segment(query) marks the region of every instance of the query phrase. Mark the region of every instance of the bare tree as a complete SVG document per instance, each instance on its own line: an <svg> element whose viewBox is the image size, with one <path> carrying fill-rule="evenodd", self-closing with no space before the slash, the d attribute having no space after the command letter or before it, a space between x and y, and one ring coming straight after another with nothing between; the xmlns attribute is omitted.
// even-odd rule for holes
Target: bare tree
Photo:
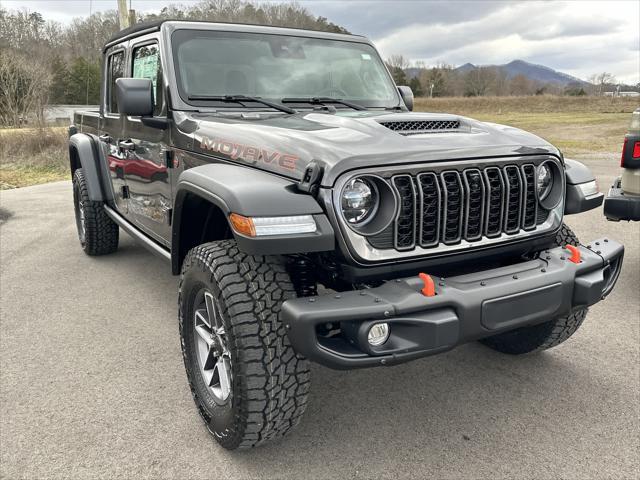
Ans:
<svg viewBox="0 0 640 480"><path fill-rule="evenodd" d="M524 75L520 74L515 76L511 79L510 86L510 93L513 95L517 95L521 96L526 95L530 95L532 92L532 84L530 80Z"/></svg>
<svg viewBox="0 0 640 480"><path fill-rule="evenodd" d="M444 63L441 63L431 68L420 71L420 80L427 96L432 97L450 96L455 95L456 81L456 75L452 66Z"/></svg>
<svg viewBox="0 0 640 480"><path fill-rule="evenodd" d="M38 120L40 126L43 122L43 112L48 100L48 94L51 80L51 76L46 65L31 61L19 53L4 49L0 54L0 124L18 126L24 122L26 118L32 115Z"/></svg>
<svg viewBox="0 0 640 480"><path fill-rule="evenodd" d="M593 84L596 86L596 93L599 95L603 95L607 85L615 84L616 80L615 76L610 73L606 72L601 73L592 75L589 80Z"/></svg>
<svg viewBox="0 0 640 480"><path fill-rule="evenodd" d="M398 54L394 54L386 59L385 63L391 68L396 68L404 70L410 67L411 63L409 60L402 55Z"/></svg>
<svg viewBox="0 0 640 480"><path fill-rule="evenodd" d="M495 67L495 79L493 87L494 94L497 96L504 96L509 94L509 80L507 72L503 68Z"/></svg>
<svg viewBox="0 0 640 480"><path fill-rule="evenodd" d="M490 67L478 67L468 71L464 78L465 95L470 96L483 96L487 94L495 79L495 70Z"/></svg>

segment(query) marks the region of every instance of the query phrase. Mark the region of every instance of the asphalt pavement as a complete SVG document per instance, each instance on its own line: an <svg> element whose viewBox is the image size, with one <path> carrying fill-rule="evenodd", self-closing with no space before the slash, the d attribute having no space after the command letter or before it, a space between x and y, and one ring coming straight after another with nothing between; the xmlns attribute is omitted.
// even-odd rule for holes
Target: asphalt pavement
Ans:
<svg viewBox="0 0 640 480"><path fill-rule="evenodd" d="M639 478L640 467L640 224L606 222L600 209L566 219L584 242L606 235L626 243L624 268L616 289L608 299L592 308L582 328L564 345L536 356L510 357L471 343L441 355L394 367L344 372L313 366L310 404L301 425L285 439L251 451L231 452L221 449L208 434L197 413L186 382L179 345L177 321L177 278L171 275L168 265L142 248L121 231L120 250L112 256L92 258L82 254L76 237L70 181L0 192L0 478L368 478ZM605 190L618 172L616 159L588 160Z"/></svg>

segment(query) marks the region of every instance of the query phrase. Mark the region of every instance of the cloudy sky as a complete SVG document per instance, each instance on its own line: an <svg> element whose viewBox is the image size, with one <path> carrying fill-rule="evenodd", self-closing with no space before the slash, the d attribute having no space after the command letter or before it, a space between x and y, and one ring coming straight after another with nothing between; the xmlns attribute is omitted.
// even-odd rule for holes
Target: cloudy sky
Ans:
<svg viewBox="0 0 640 480"><path fill-rule="evenodd" d="M402 54L413 60L421 60L429 64L443 62L458 65L468 62L476 64L499 64L519 59L542 64L584 79L595 73L606 71L612 73L621 81L636 83L640 81L640 1L503 1L415 1L315 0L298 1L314 14L324 16L354 33L363 34L373 39L383 56ZM46 18L66 23L76 16L88 16L90 0L0 0L0 6L11 9L25 8L43 13ZM157 0L131 0L133 8L139 11L159 11L166 3L192 4L196 1L165 2ZM92 11L114 9L116 0L91 0Z"/></svg>

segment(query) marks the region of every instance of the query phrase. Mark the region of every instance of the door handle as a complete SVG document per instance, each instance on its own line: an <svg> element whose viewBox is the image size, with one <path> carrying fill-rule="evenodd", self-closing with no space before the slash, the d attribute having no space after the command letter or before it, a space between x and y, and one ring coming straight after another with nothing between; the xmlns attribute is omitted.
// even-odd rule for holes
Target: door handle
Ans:
<svg viewBox="0 0 640 480"><path fill-rule="evenodd" d="M118 142L118 146L120 150L127 151L131 151L135 150L135 143L131 140L121 140L119 141Z"/></svg>
<svg viewBox="0 0 640 480"><path fill-rule="evenodd" d="M100 141L104 142L108 144L111 143L112 139L110 135L106 134L103 134L98 137Z"/></svg>

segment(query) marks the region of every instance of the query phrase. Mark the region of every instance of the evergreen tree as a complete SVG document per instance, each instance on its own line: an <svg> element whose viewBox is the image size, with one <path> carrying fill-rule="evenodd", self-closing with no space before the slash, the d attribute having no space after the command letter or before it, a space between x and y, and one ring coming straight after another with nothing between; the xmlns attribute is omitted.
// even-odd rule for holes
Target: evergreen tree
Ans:
<svg viewBox="0 0 640 480"><path fill-rule="evenodd" d="M100 91L100 66L98 61L87 61L85 58L79 57L72 62L69 72L67 85L68 91L68 103L73 104L98 104Z"/></svg>
<svg viewBox="0 0 640 480"><path fill-rule="evenodd" d="M413 77L409 82L409 87L412 89L414 96L422 96L424 95L424 91L422 85L417 77Z"/></svg>
<svg viewBox="0 0 640 480"><path fill-rule="evenodd" d="M68 88L69 76L70 75L66 64L60 56L55 55L51 62L50 69L52 77L52 82L49 94L49 102L52 104L66 104L69 100Z"/></svg>

